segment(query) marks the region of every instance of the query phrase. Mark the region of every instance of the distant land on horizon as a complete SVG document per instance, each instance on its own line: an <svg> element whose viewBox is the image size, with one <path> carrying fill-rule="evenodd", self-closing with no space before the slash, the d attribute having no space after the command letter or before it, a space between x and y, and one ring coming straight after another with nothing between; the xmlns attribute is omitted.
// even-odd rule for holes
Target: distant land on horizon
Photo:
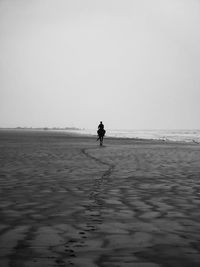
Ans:
<svg viewBox="0 0 200 267"><path fill-rule="evenodd" d="M13 130L11 129L16 130L83 130L83 129L76 127L0 127L0 129L9 129Z"/></svg>

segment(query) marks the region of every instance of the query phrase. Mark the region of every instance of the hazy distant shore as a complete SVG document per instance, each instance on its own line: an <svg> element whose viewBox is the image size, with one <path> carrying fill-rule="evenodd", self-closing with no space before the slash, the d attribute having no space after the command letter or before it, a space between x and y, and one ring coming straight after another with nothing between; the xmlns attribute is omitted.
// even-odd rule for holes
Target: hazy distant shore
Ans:
<svg viewBox="0 0 200 267"><path fill-rule="evenodd" d="M81 128L73 127L0 127L0 130L82 130Z"/></svg>

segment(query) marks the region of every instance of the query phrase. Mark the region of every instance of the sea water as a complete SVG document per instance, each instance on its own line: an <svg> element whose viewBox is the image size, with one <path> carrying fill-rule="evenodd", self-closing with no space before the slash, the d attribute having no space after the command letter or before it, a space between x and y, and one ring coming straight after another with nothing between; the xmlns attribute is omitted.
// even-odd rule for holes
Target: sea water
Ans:
<svg viewBox="0 0 200 267"><path fill-rule="evenodd" d="M110 129L106 129L106 136L110 137L131 138L149 139L162 140L176 141L181 142L189 142L200 143L200 130L149 130L119 130L121 129L116 130ZM85 129L83 130L79 130L79 133L93 135L97 135L96 130L92 129Z"/></svg>

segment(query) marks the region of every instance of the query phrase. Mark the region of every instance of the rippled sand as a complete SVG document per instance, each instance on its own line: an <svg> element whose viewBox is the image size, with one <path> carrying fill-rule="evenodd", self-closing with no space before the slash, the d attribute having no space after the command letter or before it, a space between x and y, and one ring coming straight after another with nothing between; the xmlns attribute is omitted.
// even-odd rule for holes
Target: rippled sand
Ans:
<svg viewBox="0 0 200 267"><path fill-rule="evenodd" d="M200 266L200 146L196 144L182 144L140 140L106 139L103 147L99 147L94 138L67 135L62 133L47 132L0 131L0 266L21 267L82 266L89 267L106 266L111 267L115 266L152 267L162 266L171 267Z"/></svg>

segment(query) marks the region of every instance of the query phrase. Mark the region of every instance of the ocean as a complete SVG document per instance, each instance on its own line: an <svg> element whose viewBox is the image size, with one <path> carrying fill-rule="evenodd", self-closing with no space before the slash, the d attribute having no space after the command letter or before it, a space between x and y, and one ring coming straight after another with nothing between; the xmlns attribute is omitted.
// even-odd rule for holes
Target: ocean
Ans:
<svg viewBox="0 0 200 267"><path fill-rule="evenodd" d="M149 130L117 130L107 129L106 132L106 136L110 137L131 138L135 138L148 139L176 141L181 142L187 142L200 143L200 130ZM96 130L92 129L86 129L82 130L79 130L75 132L80 133L88 135L96 135Z"/></svg>

